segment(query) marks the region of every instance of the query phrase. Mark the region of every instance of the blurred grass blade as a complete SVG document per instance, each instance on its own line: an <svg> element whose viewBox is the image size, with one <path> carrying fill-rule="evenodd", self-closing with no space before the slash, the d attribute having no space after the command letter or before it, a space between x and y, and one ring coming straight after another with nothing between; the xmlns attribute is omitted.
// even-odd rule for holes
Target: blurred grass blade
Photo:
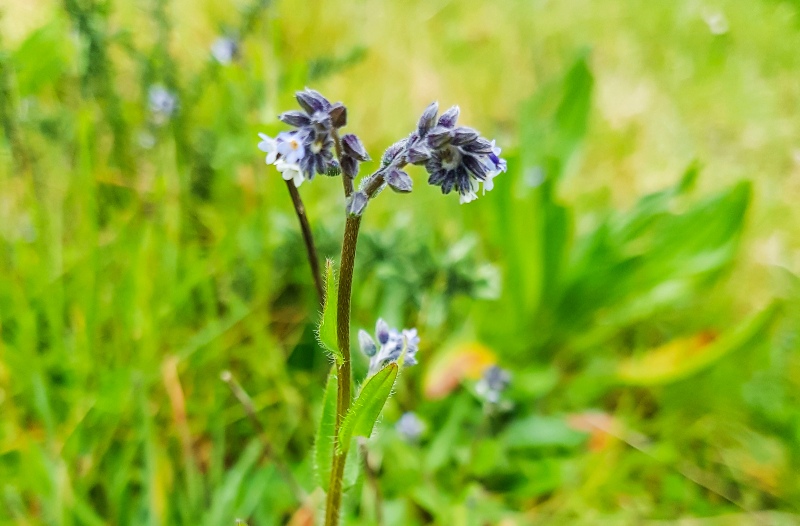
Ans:
<svg viewBox="0 0 800 526"><path fill-rule="evenodd" d="M337 309L337 286L334 274L333 265L333 261L329 259L326 262L326 268L325 272L326 280L326 293L325 302L317 333L319 341L323 348L329 352L334 358L337 365L341 365L343 358L342 354L338 348L337 339L336 323Z"/></svg>
<svg viewBox="0 0 800 526"><path fill-rule="evenodd" d="M263 452L263 447L259 439L253 439L244 449L236 462L228 471L220 487L216 488L211 498L211 505L203 523L209 526L230 523L231 516L234 512L239 496L247 486L249 480Z"/></svg>
<svg viewBox="0 0 800 526"><path fill-rule="evenodd" d="M346 416L341 429L339 444L350 444L351 439L355 436L369 437L376 422L393 388L399 369L397 363L390 363L366 382L356 400Z"/></svg>
<svg viewBox="0 0 800 526"><path fill-rule="evenodd" d="M333 449L333 440L335 432L337 392L336 367L332 367L327 380L323 401L322 413L315 440L314 456L316 483L323 488L327 488L330 480L330 472Z"/></svg>
<svg viewBox="0 0 800 526"><path fill-rule="evenodd" d="M702 335L675 340L644 355L623 361L618 368L618 378L627 384L638 385L657 385L666 384L686 378L707 368L725 356L745 348L766 337L767 332L780 310L777 302L752 317L741 326L727 333L717 340L710 342Z"/></svg>

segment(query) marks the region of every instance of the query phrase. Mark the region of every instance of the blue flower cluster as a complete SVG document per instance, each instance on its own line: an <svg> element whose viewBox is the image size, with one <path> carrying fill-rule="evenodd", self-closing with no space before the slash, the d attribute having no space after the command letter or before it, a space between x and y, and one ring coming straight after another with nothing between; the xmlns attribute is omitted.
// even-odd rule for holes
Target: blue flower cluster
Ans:
<svg viewBox="0 0 800 526"><path fill-rule="evenodd" d="M419 120L417 128L408 138L397 143L388 149L384 156L384 164L388 165L401 164L406 162L417 165L424 165L429 175L428 183L440 187L444 195L456 190L459 194L461 203L467 203L477 199L478 184L483 184L483 194L493 188L493 179L507 168L505 159L500 158L500 149L495 143L484 138L475 129L456 125L460 111L458 106L453 106L437 118L438 110L438 103L434 102L426 108ZM387 176L387 182L392 185Z"/></svg>
<svg viewBox="0 0 800 526"><path fill-rule="evenodd" d="M363 353L370 358L369 376L374 375L389 363L398 361L402 355L404 365L412 366L417 364L416 356L420 341L416 328L399 330L390 327L382 318L376 322L375 339L363 329L359 331L358 337L360 346Z"/></svg>
<svg viewBox="0 0 800 526"><path fill-rule="evenodd" d="M312 180L316 174L337 175L343 172L350 177L354 177L358 169L358 163L370 159L359 138L352 134L345 135L342 139L341 167L334 157L333 151L335 130L346 125L347 117L346 107L341 103L332 103L318 92L310 89L296 93L296 98L303 111L296 110L283 113L279 117L281 121L294 127L293 131L281 133L274 139L264 134L259 134L262 140L259 144L259 149L266 153L266 164L274 164L285 180L292 180L296 186L300 186L304 180Z"/></svg>
<svg viewBox="0 0 800 526"><path fill-rule="evenodd" d="M496 365L493 365L484 370L482 377L475 386L477 394L483 398L487 402L491 404L497 404L500 400L502 394L507 388L511 381L511 375L507 370L503 369Z"/></svg>

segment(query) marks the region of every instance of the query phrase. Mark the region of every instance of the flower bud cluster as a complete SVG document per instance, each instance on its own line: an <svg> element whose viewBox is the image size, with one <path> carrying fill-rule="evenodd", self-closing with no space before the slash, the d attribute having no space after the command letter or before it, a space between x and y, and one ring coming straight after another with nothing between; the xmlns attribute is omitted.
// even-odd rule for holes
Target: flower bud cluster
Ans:
<svg viewBox="0 0 800 526"><path fill-rule="evenodd" d="M440 115L438 103L434 102L425 109L419 120L415 131L388 148L382 157L380 170L362 180L358 192L352 193L353 183L344 181L347 196L346 211L347 215L361 215L369 201L387 186L396 192L407 193L412 191L414 181L404 169L408 164L424 166L429 175L428 183L439 187L444 195L456 190L462 204L474 201L481 186L484 194L494 187L493 179L507 170L506 161L500 157L501 149L472 128L456 124L461 110L455 105ZM347 124L347 108L341 103L332 103L317 91L306 89L296 93L296 98L302 109L285 112L279 116L280 120L294 127L292 131L280 133L275 139L260 133L259 148L267 154L266 163L275 165L287 181L292 180L296 186L320 173L331 176L340 175L352 179L358 174L359 163L371 160L361 140L355 134L347 134L339 138L338 129ZM338 159L334 157L334 145Z"/></svg>
<svg viewBox="0 0 800 526"><path fill-rule="evenodd" d="M335 131L347 124L347 108L340 102L332 103L318 92L310 89L296 93L296 98L302 110L287 111L279 116L280 120L294 127L293 131L281 133L274 139L264 134L259 134L262 140L258 148L267 153L266 160L267 164L274 164L285 180L292 180L296 186L300 186L304 180L313 180L316 174L336 176L343 172L350 177L355 176L360 161L368 160L369 156L360 140L353 134L345 135L342 142L343 154L340 162L334 158L333 148Z"/></svg>
<svg viewBox="0 0 800 526"><path fill-rule="evenodd" d="M370 359L369 376L375 374L388 364L399 360L403 355L403 364L409 367L417 364L416 356L420 341L416 328L399 330L390 327L382 318L376 322L375 339L363 329L359 331L358 336L361 351Z"/></svg>
<svg viewBox="0 0 800 526"><path fill-rule="evenodd" d="M456 125L460 111L458 106L453 106L437 119L438 103L434 102L426 108L419 121L417 130L410 135L405 144L405 153L407 161L412 164L424 166L429 174L429 184L440 186L442 193L447 194L455 189L460 195L460 203L467 203L477 199L478 184L483 183L483 194L493 188L493 179L507 168L505 160L500 158L500 148L496 147L494 142L481 137L478 131L468 127Z"/></svg>

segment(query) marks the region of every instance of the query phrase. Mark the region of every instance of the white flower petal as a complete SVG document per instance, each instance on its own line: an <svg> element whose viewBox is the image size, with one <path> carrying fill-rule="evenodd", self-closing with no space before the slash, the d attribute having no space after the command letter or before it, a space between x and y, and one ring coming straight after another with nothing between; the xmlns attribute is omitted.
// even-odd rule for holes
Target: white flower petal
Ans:
<svg viewBox="0 0 800 526"><path fill-rule="evenodd" d="M460 204L464 204L469 203L477 199L477 194L473 191L468 192L470 193L460 195Z"/></svg>

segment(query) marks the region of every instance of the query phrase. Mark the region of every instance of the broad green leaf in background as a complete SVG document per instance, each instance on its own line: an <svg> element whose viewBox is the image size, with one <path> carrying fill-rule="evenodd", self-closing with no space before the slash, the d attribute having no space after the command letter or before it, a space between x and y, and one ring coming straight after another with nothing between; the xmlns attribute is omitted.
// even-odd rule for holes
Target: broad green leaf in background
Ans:
<svg viewBox="0 0 800 526"><path fill-rule="evenodd" d="M645 197L629 212L612 215L591 234L582 238L578 242L552 317L560 326L559 333L572 338L576 331L588 328L577 341L576 348L592 348L619 329L696 295L711 284L732 263L738 247L751 194L750 183L743 182L719 192L699 202L688 205L677 200L695 176L691 167L675 187ZM674 213L674 208L681 205L687 207L682 213ZM603 323L589 324L601 314Z"/></svg>
<svg viewBox="0 0 800 526"><path fill-rule="evenodd" d="M514 326L527 326L540 307L553 301L572 236L572 218L569 210L556 201L556 188L568 166L574 166L587 131L590 116L594 79L587 60L587 53L581 52L563 77L543 87L523 106L520 130L520 143L518 155L508 155L509 180L495 191L495 240L503 250L505 269L503 297L499 305L514 305L501 319L514 320Z"/></svg>
<svg viewBox="0 0 800 526"><path fill-rule="evenodd" d="M323 348L329 352L334 358L337 365L341 365L343 358L342 354L338 348L337 339L336 323L337 309L337 286L334 274L333 265L333 261L329 259L326 262L326 297L322 315L318 329L318 339Z"/></svg>
<svg viewBox="0 0 800 526"><path fill-rule="evenodd" d="M332 459L335 430L337 397L337 367L332 367L327 380L323 401L322 411L315 441L314 454L315 472L316 480L320 487L327 488L330 480L330 472Z"/></svg>
<svg viewBox="0 0 800 526"><path fill-rule="evenodd" d="M75 50L71 40L65 41L63 37L64 27L60 20L56 18L48 24L31 33L20 45L13 55L13 59L16 69L17 87L22 98L38 92L48 84L54 85L67 70L73 65Z"/></svg>
<svg viewBox="0 0 800 526"><path fill-rule="evenodd" d="M686 378L707 368L725 356L749 346L758 340L766 338L768 329L780 310L779 303L773 303L769 307L753 316L742 325L726 333L715 341L709 341L708 337L701 335L675 340L643 355L625 360L619 365L617 374L620 380L628 384L637 385L656 385L665 384Z"/></svg>
<svg viewBox="0 0 800 526"><path fill-rule="evenodd" d="M340 433L339 448L344 444L349 446L351 439L355 436L369 437L375 424L382 410L392 391L399 369L397 363L391 363L367 380L360 393L345 418Z"/></svg>

